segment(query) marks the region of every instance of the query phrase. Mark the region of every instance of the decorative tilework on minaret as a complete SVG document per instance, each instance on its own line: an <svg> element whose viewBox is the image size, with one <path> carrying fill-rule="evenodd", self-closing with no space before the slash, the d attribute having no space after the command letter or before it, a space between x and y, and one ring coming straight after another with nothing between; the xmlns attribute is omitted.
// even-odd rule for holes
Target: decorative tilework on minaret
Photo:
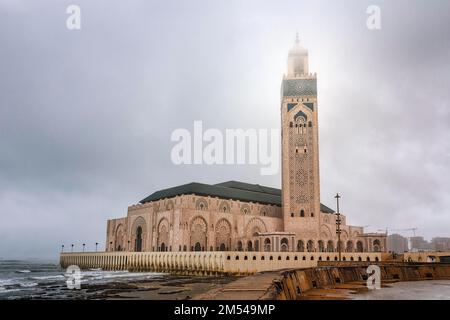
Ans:
<svg viewBox="0 0 450 320"><path fill-rule="evenodd" d="M282 80L281 101L282 141L282 203L284 230L312 234L319 231L320 192L319 181L318 129L317 104L317 85L316 74L309 74L308 51L302 47L297 34L295 44L288 54L287 73Z"/></svg>

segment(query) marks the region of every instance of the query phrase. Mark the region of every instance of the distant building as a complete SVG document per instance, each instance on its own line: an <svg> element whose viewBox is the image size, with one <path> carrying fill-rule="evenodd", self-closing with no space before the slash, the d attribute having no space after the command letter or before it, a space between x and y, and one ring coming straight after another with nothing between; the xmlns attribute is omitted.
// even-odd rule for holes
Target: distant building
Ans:
<svg viewBox="0 0 450 320"><path fill-rule="evenodd" d="M411 251L430 251L434 250L433 245L429 242L425 240L422 236L415 236L410 238L411 244Z"/></svg>
<svg viewBox="0 0 450 320"><path fill-rule="evenodd" d="M436 237L431 240L431 242L432 246L435 251L450 251L450 237Z"/></svg>
<svg viewBox="0 0 450 320"><path fill-rule="evenodd" d="M408 239L398 234L392 234L387 237L387 248L389 252L399 253L403 253L409 250L408 245Z"/></svg>

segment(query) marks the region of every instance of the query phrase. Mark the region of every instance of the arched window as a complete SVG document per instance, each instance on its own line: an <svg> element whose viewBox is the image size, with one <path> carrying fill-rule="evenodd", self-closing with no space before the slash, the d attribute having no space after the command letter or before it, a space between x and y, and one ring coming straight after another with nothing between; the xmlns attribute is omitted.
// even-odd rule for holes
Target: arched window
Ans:
<svg viewBox="0 0 450 320"><path fill-rule="evenodd" d="M305 213L303 209L301 209L300 214L301 217L304 217L305 215Z"/></svg>
<svg viewBox="0 0 450 320"><path fill-rule="evenodd" d="M314 250L314 242L311 240L309 240L307 244L307 251L309 252L313 252Z"/></svg>
<svg viewBox="0 0 450 320"><path fill-rule="evenodd" d="M271 251L271 243L270 238L266 238L264 241L264 251Z"/></svg>
<svg viewBox="0 0 450 320"><path fill-rule="evenodd" d="M334 252L334 244L332 240L329 240L327 244L327 251L330 252Z"/></svg>
<svg viewBox="0 0 450 320"><path fill-rule="evenodd" d="M353 252L353 243L352 241L348 241L346 247L346 251L349 252Z"/></svg>
<svg viewBox="0 0 450 320"><path fill-rule="evenodd" d="M297 243L297 251L300 252L304 252L305 248L304 247L304 242L302 240L298 240Z"/></svg>
<svg viewBox="0 0 450 320"><path fill-rule="evenodd" d="M357 241L357 252L363 252L363 243L361 241Z"/></svg>
<svg viewBox="0 0 450 320"><path fill-rule="evenodd" d="M282 238L281 243L280 241L281 246L281 250L282 252L286 252L289 251L289 247L288 240L287 238Z"/></svg>
<svg viewBox="0 0 450 320"><path fill-rule="evenodd" d="M219 205L219 211L221 212L228 213L232 210L230 210L230 205L228 201L221 201Z"/></svg>
<svg viewBox="0 0 450 320"><path fill-rule="evenodd" d="M208 208L208 204L206 200L207 199L202 198L198 198L200 199L197 199L196 204L196 209L199 210L207 210Z"/></svg>
<svg viewBox="0 0 450 320"><path fill-rule="evenodd" d="M252 241L248 241L247 246L247 250L249 251L253 251L253 246Z"/></svg>
<svg viewBox="0 0 450 320"><path fill-rule="evenodd" d="M373 251L376 252L380 252L381 250L381 244L379 240L377 239L373 241Z"/></svg>
<svg viewBox="0 0 450 320"><path fill-rule="evenodd" d="M318 248L319 252L324 252L325 250L324 246L324 242L321 240L319 240L318 243Z"/></svg>

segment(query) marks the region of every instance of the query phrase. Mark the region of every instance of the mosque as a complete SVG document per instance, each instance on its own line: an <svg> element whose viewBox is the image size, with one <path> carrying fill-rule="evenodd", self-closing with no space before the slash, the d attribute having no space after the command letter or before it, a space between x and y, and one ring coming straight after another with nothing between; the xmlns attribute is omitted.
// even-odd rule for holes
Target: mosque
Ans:
<svg viewBox="0 0 450 320"><path fill-rule="evenodd" d="M137 204L128 207L127 217L107 220L106 251L148 252L227 251L310 252L337 252L340 246L341 252L386 252L386 233L365 233L362 226L347 225L345 215L340 215L340 237L338 236L336 220L338 216L334 210L320 203L317 79L316 74L309 73L308 60L308 51L301 46L297 37L295 44L288 54L287 71L282 80L281 89L282 169L282 189L236 181L229 181L212 185L200 183L191 183L157 191L151 194Z"/></svg>

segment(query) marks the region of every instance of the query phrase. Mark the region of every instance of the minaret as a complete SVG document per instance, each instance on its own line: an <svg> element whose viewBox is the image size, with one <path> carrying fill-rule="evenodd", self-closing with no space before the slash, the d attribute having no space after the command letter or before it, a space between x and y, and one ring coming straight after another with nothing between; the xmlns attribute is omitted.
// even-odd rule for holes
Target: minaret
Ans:
<svg viewBox="0 0 450 320"><path fill-rule="evenodd" d="M319 220L320 202L318 138L317 93L317 83L316 74L309 74L308 57L308 51L300 45L298 33L293 48L289 51L287 65L287 74L283 77L281 93L282 163L282 203L284 230L300 233L309 230L319 231ZM317 229L311 226L317 225Z"/></svg>

